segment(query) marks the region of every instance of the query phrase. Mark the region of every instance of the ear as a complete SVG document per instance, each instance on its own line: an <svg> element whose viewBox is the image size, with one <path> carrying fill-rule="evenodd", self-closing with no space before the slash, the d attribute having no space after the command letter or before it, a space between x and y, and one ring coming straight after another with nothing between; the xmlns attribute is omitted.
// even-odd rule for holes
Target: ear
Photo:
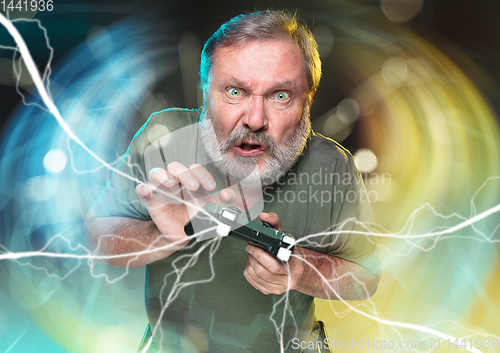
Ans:
<svg viewBox="0 0 500 353"><path fill-rule="evenodd" d="M310 110L313 102L313 98L316 92L316 90L312 91L314 92L309 93L310 97L309 95L309 100L308 105L309 103L309 108Z"/></svg>

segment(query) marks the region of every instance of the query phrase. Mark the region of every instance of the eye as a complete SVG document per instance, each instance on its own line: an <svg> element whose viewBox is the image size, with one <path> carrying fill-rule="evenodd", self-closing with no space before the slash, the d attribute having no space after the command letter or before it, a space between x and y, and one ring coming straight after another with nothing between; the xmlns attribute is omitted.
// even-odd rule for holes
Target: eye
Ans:
<svg viewBox="0 0 500 353"><path fill-rule="evenodd" d="M228 92L229 92L230 96L237 97L242 95L242 91L240 89L236 88L230 88Z"/></svg>
<svg viewBox="0 0 500 353"><path fill-rule="evenodd" d="M287 100L290 96L287 92L279 91L281 92L276 93L276 95L275 96L278 101L282 102Z"/></svg>

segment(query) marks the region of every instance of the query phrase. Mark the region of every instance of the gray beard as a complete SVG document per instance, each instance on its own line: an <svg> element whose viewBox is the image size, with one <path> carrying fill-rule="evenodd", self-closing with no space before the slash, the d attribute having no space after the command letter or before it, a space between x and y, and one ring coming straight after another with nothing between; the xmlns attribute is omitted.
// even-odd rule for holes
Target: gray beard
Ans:
<svg viewBox="0 0 500 353"><path fill-rule="evenodd" d="M253 132L246 128L235 128L226 139L222 139L223 133L221 127L213 118L208 110L204 107L201 113L199 128L202 143L207 154L221 173L237 181L244 181L249 184L254 185L268 186L279 180L294 164L302 153L305 147L311 132L311 125L309 115L309 104L305 104L299 124L291 136L279 144L265 132ZM256 165L260 157L248 157L238 156L230 157L226 154L234 145L237 140L250 140L266 146L268 154L261 165Z"/></svg>

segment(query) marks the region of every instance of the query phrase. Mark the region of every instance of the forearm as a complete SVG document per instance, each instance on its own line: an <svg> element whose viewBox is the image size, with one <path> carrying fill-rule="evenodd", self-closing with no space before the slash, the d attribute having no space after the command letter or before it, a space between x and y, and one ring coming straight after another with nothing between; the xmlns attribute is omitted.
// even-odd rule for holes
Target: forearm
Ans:
<svg viewBox="0 0 500 353"><path fill-rule="evenodd" d="M145 221L124 217L97 217L92 209L87 216L85 222L87 243L95 256L95 261L108 264L119 267L136 267L145 265L169 256L179 248L169 245L165 237L161 236L160 232L153 221Z"/></svg>
<svg viewBox="0 0 500 353"><path fill-rule="evenodd" d="M373 274L360 265L331 255L319 253L305 248L296 247L298 256L300 261L304 261L304 271L297 284L295 289L301 292L318 298L325 299L359 300L366 299L375 293L380 278L380 274Z"/></svg>

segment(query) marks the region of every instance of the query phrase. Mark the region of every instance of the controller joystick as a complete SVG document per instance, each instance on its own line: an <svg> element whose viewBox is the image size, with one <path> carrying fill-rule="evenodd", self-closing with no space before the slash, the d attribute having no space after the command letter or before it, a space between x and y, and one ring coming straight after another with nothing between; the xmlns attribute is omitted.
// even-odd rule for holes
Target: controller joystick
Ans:
<svg viewBox="0 0 500 353"><path fill-rule="evenodd" d="M264 226L269 228L273 228L271 224L267 222L263 221L262 222Z"/></svg>

